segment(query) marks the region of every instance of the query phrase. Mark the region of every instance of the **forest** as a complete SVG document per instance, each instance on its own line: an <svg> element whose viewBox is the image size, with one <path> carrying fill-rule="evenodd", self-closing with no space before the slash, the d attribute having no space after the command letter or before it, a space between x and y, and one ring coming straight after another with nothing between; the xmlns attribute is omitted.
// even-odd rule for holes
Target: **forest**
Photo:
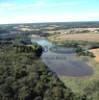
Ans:
<svg viewBox="0 0 99 100"><path fill-rule="evenodd" d="M40 55L43 51L43 50L40 45L35 44L29 45L25 45L21 43L19 43L19 44L14 41L12 42L5 41L0 41L0 100L86 100L86 96L85 95L81 96L78 94L73 93L71 89L65 86L60 80L55 73L54 73L46 66L42 63L39 57L40 57ZM40 53L38 56L38 52Z"/></svg>

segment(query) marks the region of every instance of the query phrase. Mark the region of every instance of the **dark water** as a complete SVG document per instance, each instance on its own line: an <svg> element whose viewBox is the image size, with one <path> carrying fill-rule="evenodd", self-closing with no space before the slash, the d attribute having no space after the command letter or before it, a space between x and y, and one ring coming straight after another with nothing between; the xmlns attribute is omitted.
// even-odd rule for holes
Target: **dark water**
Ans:
<svg viewBox="0 0 99 100"><path fill-rule="evenodd" d="M37 43L46 49L47 49L45 53L44 51L41 58L44 63L54 72L58 75L75 76L86 76L91 75L93 74L93 70L91 66L87 65L89 64L87 63L86 62L79 59L76 55L75 50L74 52L73 48L65 48L59 47L53 51L51 48L53 48L53 44L48 41L44 39L38 40L32 39L32 42L36 42Z"/></svg>

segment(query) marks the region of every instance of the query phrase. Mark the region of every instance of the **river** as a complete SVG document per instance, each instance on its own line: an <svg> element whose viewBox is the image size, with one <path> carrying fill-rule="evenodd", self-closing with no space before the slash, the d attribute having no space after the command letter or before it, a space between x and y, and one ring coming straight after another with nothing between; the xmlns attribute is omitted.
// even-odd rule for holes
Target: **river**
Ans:
<svg viewBox="0 0 99 100"><path fill-rule="evenodd" d="M91 66L86 62L78 58L75 52L74 48L59 47L55 48L54 47L55 47L55 45L47 40L48 39L42 38L38 38L40 39L34 38L32 38L31 41L34 42L38 43L40 45L45 49L41 57L42 60L45 64L47 66L54 72L58 75L67 76L76 76L74 77L79 76L77 77L84 76L88 76L93 74L93 70ZM52 48L54 48L55 49L51 49Z"/></svg>

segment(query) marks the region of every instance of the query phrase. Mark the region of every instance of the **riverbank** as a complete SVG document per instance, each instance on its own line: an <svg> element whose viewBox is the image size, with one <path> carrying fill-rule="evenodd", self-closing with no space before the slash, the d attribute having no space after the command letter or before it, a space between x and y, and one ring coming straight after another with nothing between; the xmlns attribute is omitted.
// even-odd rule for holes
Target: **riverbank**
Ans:
<svg viewBox="0 0 99 100"><path fill-rule="evenodd" d="M75 54L68 51L69 49L67 51L66 47L63 49L60 48L61 49L60 50L56 51L57 49L54 48L54 51L53 49L43 53L42 56L42 60L49 68L50 69L57 74L61 81L64 82L65 85L72 88L72 91L75 93L80 93L81 95L86 94L88 95L89 100L92 98L94 99L91 100L99 100L94 98L98 98L99 98L98 93L99 91L94 87L98 87L99 77L98 79L99 75L99 63L94 60L94 58L86 56L80 56ZM93 43L91 44L93 45L90 45L91 50L93 46L97 47L99 45L94 45L99 43L95 42L78 42L78 44L82 43L83 46L81 47L84 47L86 43L86 47L87 49L87 45L89 49L88 43L89 44ZM93 71L93 73L89 74L87 73L89 73L88 69L85 68L89 68L89 65L90 67ZM43 43L46 44L46 38ZM49 45L49 41L47 41L47 46ZM41 44L41 39L39 43L39 40L37 40L39 44L40 42ZM73 42L73 46L76 46L74 45L75 43ZM68 47L70 47L71 43L70 43ZM62 47L58 45L59 47L58 46L58 50L59 48L60 47ZM76 59L77 61L77 62L75 61ZM88 65L85 64L87 63ZM65 49L65 53L64 51ZM94 94L93 92L94 90Z"/></svg>
<svg viewBox="0 0 99 100"><path fill-rule="evenodd" d="M99 48L95 49L91 49L90 52L92 52L95 56L95 61L99 62Z"/></svg>
<svg viewBox="0 0 99 100"><path fill-rule="evenodd" d="M34 37L32 37L31 41L34 42L38 43L40 45L45 49L49 49L46 51L44 50L44 51L41 57L42 60L46 65L47 66L54 72L58 75L74 76L75 77L85 76L89 75L88 76L93 74L93 70L90 66L90 65L87 64L89 63L81 60L80 61L76 54L75 49L76 48L71 47L73 48L67 47L62 47L58 45L56 45L49 41L45 38L38 38L38 39Z"/></svg>
<svg viewBox="0 0 99 100"><path fill-rule="evenodd" d="M93 75L89 76L81 77L74 77L62 76L62 75L58 77L64 82L65 86L66 84L67 86L72 88L73 92L83 94L87 94L90 99L90 97L95 99L91 99L93 100L99 100L94 98L99 98L98 92L99 94L98 88L99 90L98 86L99 88L98 82L99 84L99 62L97 62L93 59L89 58L90 63L93 65L92 67L94 71ZM84 58L80 58L82 59L86 59ZM88 58L85 58L87 59L88 61Z"/></svg>

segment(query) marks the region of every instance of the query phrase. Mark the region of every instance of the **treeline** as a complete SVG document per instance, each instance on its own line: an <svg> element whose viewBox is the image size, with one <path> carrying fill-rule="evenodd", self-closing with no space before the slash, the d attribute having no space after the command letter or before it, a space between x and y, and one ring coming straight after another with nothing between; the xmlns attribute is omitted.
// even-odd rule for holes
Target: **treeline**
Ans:
<svg viewBox="0 0 99 100"><path fill-rule="evenodd" d="M99 42L95 42L83 41L66 41L60 44L54 43L57 45L61 47L63 47L74 48L75 52L80 56L84 56L95 57L95 55L91 52L88 50L93 49L99 48Z"/></svg>
<svg viewBox="0 0 99 100"><path fill-rule="evenodd" d="M92 58L96 56L91 52L89 52L89 51L84 49L80 47L77 47L75 51L76 51L76 53L80 56L85 56L92 57Z"/></svg>
<svg viewBox="0 0 99 100"><path fill-rule="evenodd" d="M36 44L28 45L18 45L18 43L14 44L13 44L14 42L10 44L0 44L0 100L87 100L87 98L85 95L81 96L72 92L71 89L70 89L63 84L56 75L56 74L50 71L49 68L44 65L40 60L37 54L38 54L39 50L41 51L42 50L41 47Z"/></svg>
<svg viewBox="0 0 99 100"><path fill-rule="evenodd" d="M34 44L32 45L14 45L15 49L16 47L16 52L19 53L24 53L22 52L27 53L31 53L35 52L35 55L38 57L40 57L43 51L43 48L42 47L37 45L38 44Z"/></svg>

